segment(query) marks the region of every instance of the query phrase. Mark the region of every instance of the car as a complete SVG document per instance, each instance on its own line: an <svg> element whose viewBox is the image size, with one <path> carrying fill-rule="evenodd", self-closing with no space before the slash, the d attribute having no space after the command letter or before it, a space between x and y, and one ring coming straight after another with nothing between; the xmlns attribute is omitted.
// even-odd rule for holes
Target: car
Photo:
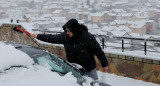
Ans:
<svg viewBox="0 0 160 86"><path fill-rule="evenodd" d="M83 67L75 63L71 63L65 60L64 60L60 57L56 55L55 54L45 50L38 47L33 46L19 43L7 42L5 42L6 45L10 45L9 44L15 47L16 49L21 51L27 54L28 56L29 54L29 57L33 59L34 63L34 64L43 65L41 66L46 66L46 65L50 67L51 71L56 72L60 75L63 76L68 73L71 72L74 77L76 77L77 81L77 83L81 85L85 82L86 82L85 75L85 71ZM90 82L91 84L91 86L93 86L98 83L99 85L100 86L111 86L109 85L98 81L94 81L94 80ZM24 67L22 66L17 66L20 67ZM13 66L11 67L16 67L14 66Z"/></svg>
<svg viewBox="0 0 160 86"><path fill-rule="evenodd" d="M52 71L59 73L60 75L64 75L69 72L73 72L71 73L77 78L77 82L80 84L82 84L84 80L83 76L85 72L83 68L79 65L74 63L69 63L69 62L64 60L60 57L59 57L56 55L52 53L42 49L41 48L28 45L19 43L8 42L4 43L8 45L9 44L10 44L16 48L17 49L27 54L28 55L34 60L35 64L42 65L46 65L46 64L50 66Z"/></svg>

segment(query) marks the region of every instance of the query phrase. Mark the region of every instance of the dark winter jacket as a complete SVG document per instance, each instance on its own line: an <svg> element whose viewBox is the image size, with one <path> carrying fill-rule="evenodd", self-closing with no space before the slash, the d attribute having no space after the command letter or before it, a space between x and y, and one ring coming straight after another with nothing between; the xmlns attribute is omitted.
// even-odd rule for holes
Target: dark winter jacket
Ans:
<svg viewBox="0 0 160 86"><path fill-rule="evenodd" d="M38 34L37 39L48 42L53 43L59 44L63 44L66 52L66 56L68 61L72 63L76 63L81 65L86 71L87 73L95 68L96 68L96 63L94 57L94 55L96 55L100 61L102 66L102 67L106 67L108 64L108 62L105 55L100 46L93 35L88 32L87 28L83 25L77 25L80 27L77 27L82 29L80 30L76 33L76 31L74 30L76 26L74 28L73 24L72 26L69 25L71 24L67 22L63 27L65 29L66 27L70 29L73 32L74 36L73 38L69 38L66 33L66 32L61 33L61 34L56 35L46 34ZM76 36L74 35L77 34Z"/></svg>

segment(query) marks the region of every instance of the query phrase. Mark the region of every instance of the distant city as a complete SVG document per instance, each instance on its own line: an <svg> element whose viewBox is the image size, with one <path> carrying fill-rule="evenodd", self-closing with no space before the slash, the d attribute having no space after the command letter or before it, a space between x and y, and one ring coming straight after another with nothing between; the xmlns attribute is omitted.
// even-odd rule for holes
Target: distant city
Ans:
<svg viewBox="0 0 160 86"><path fill-rule="evenodd" d="M77 19L80 23L86 25L91 33L101 35L107 36L112 37L110 36L123 37L139 38L150 39L160 39L160 0L1 0L0 5L0 23L4 23L3 22L4 19L15 20L13 21L17 20L21 23L29 23L35 28L39 29L39 30L62 31L62 27L69 19L73 18Z"/></svg>

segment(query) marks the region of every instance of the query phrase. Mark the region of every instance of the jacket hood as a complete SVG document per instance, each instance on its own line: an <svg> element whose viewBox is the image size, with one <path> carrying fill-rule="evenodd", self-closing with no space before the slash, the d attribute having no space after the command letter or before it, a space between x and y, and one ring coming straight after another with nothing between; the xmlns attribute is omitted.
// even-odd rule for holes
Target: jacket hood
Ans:
<svg viewBox="0 0 160 86"><path fill-rule="evenodd" d="M66 32L66 28L67 28L73 33L74 37L74 38L78 38L82 36L84 33L88 32L88 28L84 25L83 24L79 24L77 20L75 19L71 19L63 26L63 30Z"/></svg>

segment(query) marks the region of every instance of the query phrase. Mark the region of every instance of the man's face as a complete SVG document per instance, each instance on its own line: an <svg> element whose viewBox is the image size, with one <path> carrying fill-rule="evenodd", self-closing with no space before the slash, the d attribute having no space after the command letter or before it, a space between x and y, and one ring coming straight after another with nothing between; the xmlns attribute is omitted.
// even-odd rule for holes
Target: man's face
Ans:
<svg viewBox="0 0 160 86"><path fill-rule="evenodd" d="M66 27L66 32L67 34L70 38L73 37L73 33L67 28Z"/></svg>

